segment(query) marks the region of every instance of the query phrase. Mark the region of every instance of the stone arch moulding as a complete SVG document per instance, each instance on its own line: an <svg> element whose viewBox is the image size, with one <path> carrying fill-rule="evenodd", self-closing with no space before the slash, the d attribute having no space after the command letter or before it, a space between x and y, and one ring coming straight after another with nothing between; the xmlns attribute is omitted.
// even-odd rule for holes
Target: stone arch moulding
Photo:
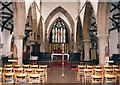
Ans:
<svg viewBox="0 0 120 85"><path fill-rule="evenodd" d="M74 26L75 24L71 16L65 9L60 6L59 6L53 10L48 16L45 22L45 32L47 32L48 26L50 21L53 17L53 16L59 12L60 12L67 18L70 23L70 25L72 29L72 32L74 30Z"/></svg>
<svg viewBox="0 0 120 85"><path fill-rule="evenodd" d="M40 17L38 25L38 31L40 32L37 32L41 34L39 34L40 36L40 43L43 43L43 24L42 17Z"/></svg>
<svg viewBox="0 0 120 85"><path fill-rule="evenodd" d="M81 20L79 15L78 17L76 29L76 51L79 52L80 50L80 46L82 50L83 46L82 48L83 42L83 30Z"/></svg>
<svg viewBox="0 0 120 85"><path fill-rule="evenodd" d="M59 12L61 12L67 19L69 21L72 33L70 34L72 34L70 42L71 40L71 43L75 43L74 42L74 28L75 24L71 16L65 9L60 6L59 6L53 10L48 16L46 19L45 24L45 51L47 48L48 42L47 37L48 33L47 35L47 31L49 28L48 27L49 23L54 16ZM71 49L74 49L74 46L71 44Z"/></svg>

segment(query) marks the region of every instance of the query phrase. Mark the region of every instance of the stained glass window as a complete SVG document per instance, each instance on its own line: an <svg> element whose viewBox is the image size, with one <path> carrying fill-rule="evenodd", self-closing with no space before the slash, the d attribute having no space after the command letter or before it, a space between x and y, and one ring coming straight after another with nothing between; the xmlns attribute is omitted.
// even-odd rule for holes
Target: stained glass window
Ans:
<svg viewBox="0 0 120 85"><path fill-rule="evenodd" d="M67 37L66 39L67 35L66 26L64 24L61 18L60 18L54 23L56 24L53 24L51 32L51 39L50 37L51 41L50 39L51 43L68 43L66 41Z"/></svg>

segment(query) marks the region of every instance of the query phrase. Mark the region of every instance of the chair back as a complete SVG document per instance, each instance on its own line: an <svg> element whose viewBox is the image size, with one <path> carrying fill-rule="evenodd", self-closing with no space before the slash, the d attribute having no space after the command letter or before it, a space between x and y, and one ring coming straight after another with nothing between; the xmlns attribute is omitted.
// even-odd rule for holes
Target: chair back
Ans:
<svg viewBox="0 0 120 85"><path fill-rule="evenodd" d="M27 77L26 79L27 74L23 73L16 73L15 76L15 81L16 79L15 83L27 83Z"/></svg>
<svg viewBox="0 0 120 85"><path fill-rule="evenodd" d="M105 75L105 83L110 84L116 83L116 75L106 74Z"/></svg>
<svg viewBox="0 0 120 85"><path fill-rule="evenodd" d="M10 65L4 65L4 68L12 68L13 67L12 64L8 64Z"/></svg>
<svg viewBox="0 0 120 85"><path fill-rule="evenodd" d="M21 68L23 66L21 65L13 65L14 68Z"/></svg>
<svg viewBox="0 0 120 85"><path fill-rule="evenodd" d="M27 82L32 83L40 83L40 74L30 74L28 75L29 77L29 81Z"/></svg>
<svg viewBox="0 0 120 85"><path fill-rule="evenodd" d="M14 68L14 72L17 73L23 73L23 68Z"/></svg>
<svg viewBox="0 0 120 85"><path fill-rule="evenodd" d="M23 68L26 69L24 68L29 68L31 66L29 65L22 65Z"/></svg>
<svg viewBox="0 0 120 85"><path fill-rule="evenodd" d="M24 69L24 73L29 74L34 73L36 71L34 69L28 68L26 69Z"/></svg>
<svg viewBox="0 0 120 85"><path fill-rule="evenodd" d="M35 69L39 68L38 67L38 65L30 65L30 68Z"/></svg>
<svg viewBox="0 0 120 85"><path fill-rule="evenodd" d="M101 75L92 75L92 83L95 84L93 83L102 84L103 82L103 76Z"/></svg>
<svg viewBox="0 0 120 85"><path fill-rule="evenodd" d="M13 72L13 68L5 68L4 67L3 72L10 73L8 72Z"/></svg>
<svg viewBox="0 0 120 85"><path fill-rule="evenodd" d="M94 69L94 75L103 75L104 71L103 69Z"/></svg>
<svg viewBox="0 0 120 85"><path fill-rule="evenodd" d="M14 73L12 72L13 73L8 72L10 73L3 73L3 83L14 83Z"/></svg>

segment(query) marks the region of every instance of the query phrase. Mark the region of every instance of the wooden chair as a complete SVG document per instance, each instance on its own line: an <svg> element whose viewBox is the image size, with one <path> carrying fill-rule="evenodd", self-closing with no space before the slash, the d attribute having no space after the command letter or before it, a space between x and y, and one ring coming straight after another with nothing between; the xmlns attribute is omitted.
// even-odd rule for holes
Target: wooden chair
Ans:
<svg viewBox="0 0 120 85"><path fill-rule="evenodd" d="M25 70L24 68L24 73L29 74L35 73L35 70L30 68L26 68Z"/></svg>
<svg viewBox="0 0 120 85"><path fill-rule="evenodd" d="M105 74L105 83L108 84L115 84L116 82L116 76L114 75L109 74Z"/></svg>
<svg viewBox="0 0 120 85"><path fill-rule="evenodd" d="M92 75L92 84L103 84L103 76L101 75Z"/></svg>
<svg viewBox="0 0 120 85"><path fill-rule="evenodd" d="M46 73L46 69L35 69L35 73L38 74L40 74L40 81L43 83L47 82L46 77L47 76Z"/></svg>
<svg viewBox="0 0 120 85"><path fill-rule="evenodd" d="M39 65L39 68L42 69L47 69L47 65Z"/></svg>
<svg viewBox="0 0 120 85"><path fill-rule="evenodd" d="M81 78L82 80L84 76L84 69L87 67L84 65L78 65L78 70L77 75L77 79L79 82Z"/></svg>
<svg viewBox="0 0 120 85"><path fill-rule="evenodd" d="M40 83L40 74L30 74L28 75L29 77L29 83Z"/></svg>
<svg viewBox="0 0 120 85"><path fill-rule="evenodd" d="M12 64L8 64L10 65L4 65L4 68L12 68L13 67Z"/></svg>
<svg viewBox="0 0 120 85"><path fill-rule="evenodd" d="M47 65L39 65L39 69L44 69L45 75L45 80L47 83Z"/></svg>
<svg viewBox="0 0 120 85"><path fill-rule="evenodd" d="M112 66L110 65L106 65L105 64L104 69L112 69Z"/></svg>
<svg viewBox="0 0 120 85"><path fill-rule="evenodd" d="M120 69L114 69L114 73L117 77L117 79L120 83Z"/></svg>
<svg viewBox="0 0 120 85"><path fill-rule="evenodd" d="M114 70L112 69L104 69L104 73L107 74L114 74Z"/></svg>
<svg viewBox="0 0 120 85"><path fill-rule="evenodd" d="M117 65L112 65L113 69L119 69L119 66Z"/></svg>
<svg viewBox="0 0 120 85"><path fill-rule="evenodd" d="M35 72L35 70L30 68L24 68L24 73L26 73L26 80L29 81L29 76L27 75L31 74L34 74Z"/></svg>
<svg viewBox="0 0 120 85"><path fill-rule="evenodd" d="M38 67L38 65L30 65L30 68L35 69L39 68Z"/></svg>
<svg viewBox="0 0 120 85"><path fill-rule="evenodd" d="M0 68L0 83L2 83L2 74L3 70L2 72L3 68L1 66Z"/></svg>
<svg viewBox="0 0 120 85"><path fill-rule="evenodd" d="M26 69L24 68L29 68L31 66L29 65L22 65L23 68Z"/></svg>
<svg viewBox="0 0 120 85"><path fill-rule="evenodd" d="M84 82L86 83L90 83L91 81L91 80L93 73L93 69L84 69Z"/></svg>
<svg viewBox="0 0 120 85"><path fill-rule="evenodd" d="M104 70L102 69L94 69L94 75L103 75L104 74Z"/></svg>
<svg viewBox="0 0 120 85"><path fill-rule="evenodd" d="M112 65L114 73L115 75L115 69L119 69L119 66L117 65Z"/></svg>
<svg viewBox="0 0 120 85"><path fill-rule="evenodd" d="M94 66L87 65L87 69L94 69Z"/></svg>
<svg viewBox="0 0 120 85"><path fill-rule="evenodd" d="M20 83L24 84L27 83L27 77L26 79L27 74L23 73L16 73L15 76L15 81L16 79L15 83Z"/></svg>
<svg viewBox="0 0 120 85"><path fill-rule="evenodd" d="M23 68L14 68L14 72L17 73L23 73Z"/></svg>
<svg viewBox="0 0 120 85"><path fill-rule="evenodd" d="M22 65L13 65L14 68L22 68Z"/></svg>
<svg viewBox="0 0 120 85"><path fill-rule="evenodd" d="M13 72L13 68L4 68L3 71L5 73Z"/></svg>
<svg viewBox="0 0 120 85"><path fill-rule="evenodd" d="M13 73L8 72L10 73L3 73L3 83L14 83L14 73L12 72Z"/></svg>
<svg viewBox="0 0 120 85"><path fill-rule="evenodd" d="M103 66L97 65L95 65L94 68L97 69L103 69Z"/></svg>

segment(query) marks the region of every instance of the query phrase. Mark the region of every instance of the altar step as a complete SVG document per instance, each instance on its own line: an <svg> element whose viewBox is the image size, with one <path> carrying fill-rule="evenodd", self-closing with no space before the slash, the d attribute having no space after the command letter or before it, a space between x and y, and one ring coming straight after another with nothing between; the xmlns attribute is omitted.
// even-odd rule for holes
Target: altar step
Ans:
<svg viewBox="0 0 120 85"><path fill-rule="evenodd" d="M51 62L50 66L53 67L62 67L62 61L55 61ZM69 61L65 61L64 63L64 67L69 68L71 68L71 62Z"/></svg>

